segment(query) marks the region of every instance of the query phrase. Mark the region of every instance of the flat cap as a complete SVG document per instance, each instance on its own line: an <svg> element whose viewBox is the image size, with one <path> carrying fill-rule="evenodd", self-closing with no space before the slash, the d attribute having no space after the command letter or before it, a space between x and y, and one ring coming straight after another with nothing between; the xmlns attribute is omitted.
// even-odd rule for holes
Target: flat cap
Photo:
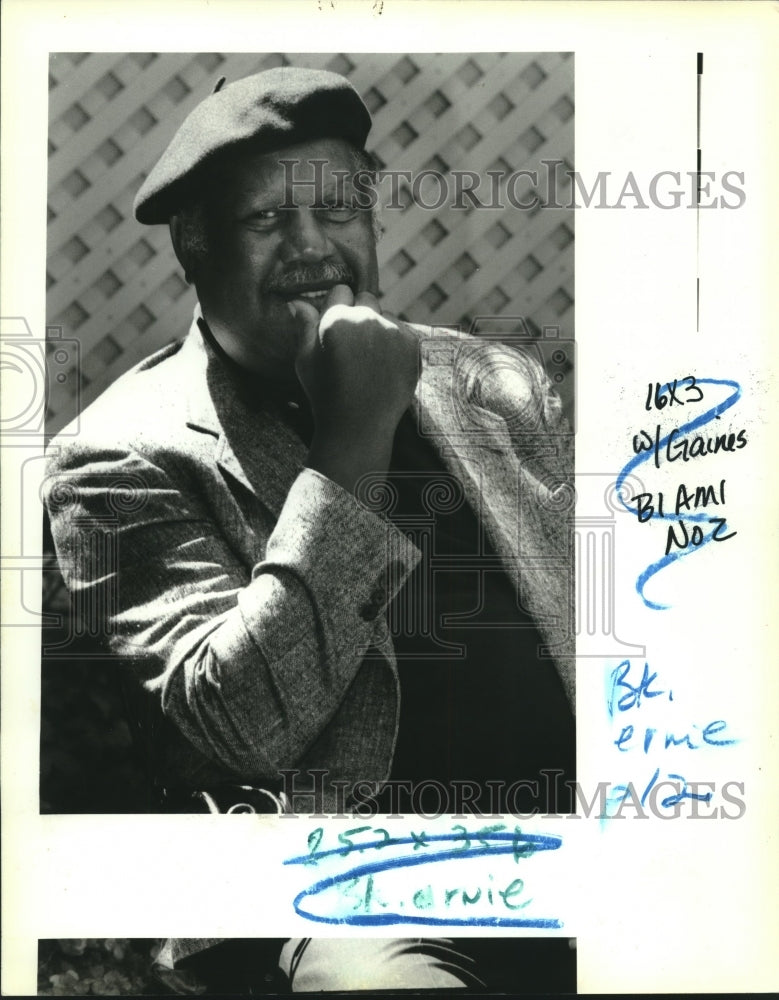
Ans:
<svg viewBox="0 0 779 1000"><path fill-rule="evenodd" d="M134 209L135 219L144 224L165 223L182 204L205 170L228 152L246 146L258 152L268 152L301 142L325 138L343 138L362 150L372 123L370 114L355 88L342 76L332 72L296 67L276 67L242 79L217 90L204 100L188 115L136 195Z"/></svg>

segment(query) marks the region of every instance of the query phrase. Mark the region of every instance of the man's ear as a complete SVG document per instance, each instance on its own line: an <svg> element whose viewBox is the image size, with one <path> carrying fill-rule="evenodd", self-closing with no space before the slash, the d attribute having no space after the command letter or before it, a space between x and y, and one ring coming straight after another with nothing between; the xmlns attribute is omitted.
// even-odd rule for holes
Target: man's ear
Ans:
<svg viewBox="0 0 779 1000"><path fill-rule="evenodd" d="M207 258L209 250L205 209L201 203L195 203L172 215L169 220L169 229L174 251L189 284L196 283L201 264Z"/></svg>
<svg viewBox="0 0 779 1000"><path fill-rule="evenodd" d="M184 272L184 277L187 284L192 284L193 278L191 272L192 262L190 258L191 254L187 252L187 245L186 232L187 225L180 214L169 217L169 231L175 255Z"/></svg>

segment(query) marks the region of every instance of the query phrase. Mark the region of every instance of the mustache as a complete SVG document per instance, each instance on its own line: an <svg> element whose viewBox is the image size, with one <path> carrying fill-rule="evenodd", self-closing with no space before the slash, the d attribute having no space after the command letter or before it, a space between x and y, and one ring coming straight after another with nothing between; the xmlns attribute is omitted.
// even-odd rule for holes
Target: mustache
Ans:
<svg viewBox="0 0 779 1000"><path fill-rule="evenodd" d="M325 261L314 265L306 265L298 264L286 269L271 280L266 287L269 291L283 294L293 292L303 286L322 284L346 284L353 287L355 280L352 270L346 264Z"/></svg>

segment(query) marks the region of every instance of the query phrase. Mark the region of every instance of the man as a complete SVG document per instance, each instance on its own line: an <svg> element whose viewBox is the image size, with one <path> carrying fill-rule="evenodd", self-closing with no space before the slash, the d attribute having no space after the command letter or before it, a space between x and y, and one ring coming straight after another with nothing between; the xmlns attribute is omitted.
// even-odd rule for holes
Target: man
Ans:
<svg viewBox="0 0 779 1000"><path fill-rule="evenodd" d="M516 352L443 331L410 326L380 312L375 218L364 185L370 116L352 85L336 74L282 67L221 87L189 115L136 196L135 215L142 224L168 224L177 257L197 292L198 304L190 334L127 373L84 413L78 436L54 440L46 500L62 573L153 701L158 780L173 808L195 790L226 809L237 786L292 792L292 809L299 796L288 776L319 772L315 812L350 810L366 784L378 806L407 811L421 782L454 805L466 781L470 799L492 781L490 811L524 807L533 782L551 772L573 778L571 594L565 483L570 474L570 438L541 367ZM91 549L102 529L115 545L115 564L102 567ZM413 967L438 965L430 944L414 952ZM404 968L409 956L390 948L382 968ZM173 961L215 941L168 949ZM566 805L553 792L540 811ZM309 971L322 957L308 947ZM285 949L288 972L298 944ZM452 570L430 572L432 559ZM470 982L460 961L459 984Z"/></svg>

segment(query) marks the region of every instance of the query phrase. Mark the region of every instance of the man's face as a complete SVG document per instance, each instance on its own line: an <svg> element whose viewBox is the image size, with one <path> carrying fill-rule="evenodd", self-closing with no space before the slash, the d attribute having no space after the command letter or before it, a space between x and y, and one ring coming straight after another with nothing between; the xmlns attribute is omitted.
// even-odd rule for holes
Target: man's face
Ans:
<svg viewBox="0 0 779 1000"><path fill-rule="evenodd" d="M221 168L207 195L207 255L198 265L195 283L205 319L225 352L244 368L289 382L294 378L294 364L299 328L288 305L293 298L304 298L322 312L329 290L337 284L347 284L355 295L364 291L378 293L378 271L371 211L352 208L351 176L355 170L355 158L348 144L339 139L326 139L293 146L268 154L245 154ZM313 181L318 174L323 181L318 190L299 181ZM298 160L294 167L284 167L281 160ZM311 160L326 160L317 171Z"/></svg>

